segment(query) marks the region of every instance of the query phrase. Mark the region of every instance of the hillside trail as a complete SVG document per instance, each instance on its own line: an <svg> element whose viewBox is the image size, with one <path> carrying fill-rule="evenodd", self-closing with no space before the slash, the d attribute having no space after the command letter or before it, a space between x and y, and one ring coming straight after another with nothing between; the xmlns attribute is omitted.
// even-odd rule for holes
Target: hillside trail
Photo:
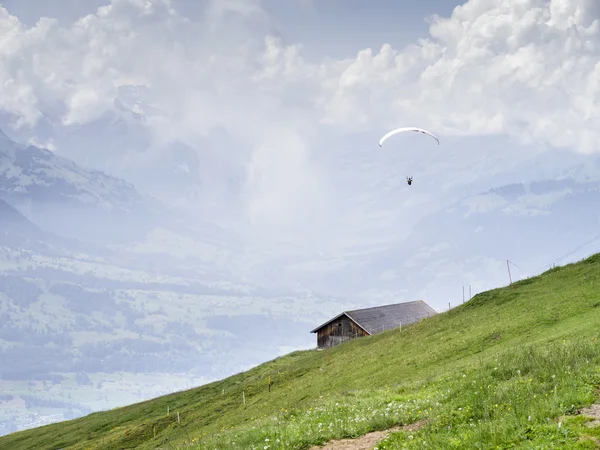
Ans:
<svg viewBox="0 0 600 450"><path fill-rule="evenodd" d="M586 427L594 428L600 426L600 403L595 403L584 409L579 410L578 414L582 415L586 417L591 420L585 423ZM582 440L591 441L596 444L597 448L600 448L600 440L593 436L585 435L585 434L580 437ZM562 416L559 420L559 427L561 422L566 419L566 416ZM597 395L600 391L596 391Z"/></svg>
<svg viewBox="0 0 600 450"><path fill-rule="evenodd" d="M394 427L387 430L372 432L358 438L350 439L332 440L322 446L314 446L309 449L312 450L371 450L382 440L387 437L390 433L398 431L416 431L428 423L426 418L422 420L408 425Z"/></svg>
<svg viewBox="0 0 600 450"><path fill-rule="evenodd" d="M398 431L416 431L428 423L427 418L409 425L393 427L387 430L372 432L355 439L346 439L330 441L322 446L313 446L309 450L372 450L380 442L387 437L390 433ZM579 413L594 420L587 423L586 426L593 427L600 425L600 403L593 403L590 407L582 409ZM600 440L593 437L586 436L586 438L592 440L600 446Z"/></svg>
<svg viewBox="0 0 600 450"><path fill-rule="evenodd" d="M582 409L579 414L581 414L594 420L592 420L586 424L589 427L595 427L600 425L600 403L593 403L590 407Z"/></svg>

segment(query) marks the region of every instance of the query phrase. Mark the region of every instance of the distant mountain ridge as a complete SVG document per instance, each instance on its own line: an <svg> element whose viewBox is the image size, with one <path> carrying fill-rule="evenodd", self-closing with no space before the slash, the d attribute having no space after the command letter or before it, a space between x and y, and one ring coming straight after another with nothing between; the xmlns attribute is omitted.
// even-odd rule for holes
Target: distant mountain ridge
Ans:
<svg viewBox="0 0 600 450"><path fill-rule="evenodd" d="M0 198L0 242L14 244L18 242L22 244L22 239L30 238L34 237L41 238L44 234L41 229L26 218L13 207Z"/></svg>
<svg viewBox="0 0 600 450"><path fill-rule="evenodd" d="M139 227L143 229L149 218L156 214L157 204L152 198L141 195L134 186L120 179L108 175L100 171L84 168L69 160L61 157L46 149L16 143L0 131L0 196L27 218L37 223L44 223L44 228L48 231L68 237L81 238L92 241L98 241L105 237L120 239L132 239L139 234Z"/></svg>
<svg viewBox="0 0 600 450"><path fill-rule="evenodd" d="M467 196L427 216L416 225L409 237L380 251L366 255L348 256L340 266L335 260L318 261L317 271L307 262L269 267L274 278L293 279L305 287L333 295L330 287L335 286L335 294L347 298L382 298L377 304L398 299L400 295L407 295L409 299L419 295L436 303L455 301L460 295L461 286L477 282L484 288L507 282L506 259L519 266L513 269L513 276L517 278L531 275L565 254L585 243L600 232L600 181L583 181L567 178L557 178L510 184L483 190L478 194ZM581 248L572 258L583 257L600 250L600 241Z"/></svg>
<svg viewBox="0 0 600 450"><path fill-rule="evenodd" d="M51 151L30 145L28 146L16 143L9 138L0 129L0 192L17 200L24 198L32 200L40 199L46 201L62 201L75 200L81 203L95 203L99 206L108 210L130 210L143 201L142 197L131 184L97 170L83 168L70 160L56 155Z"/></svg>

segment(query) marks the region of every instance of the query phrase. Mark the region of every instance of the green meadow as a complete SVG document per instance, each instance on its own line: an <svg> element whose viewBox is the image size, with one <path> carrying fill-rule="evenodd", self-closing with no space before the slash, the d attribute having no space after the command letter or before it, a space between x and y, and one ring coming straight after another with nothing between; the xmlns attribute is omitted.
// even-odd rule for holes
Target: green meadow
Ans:
<svg viewBox="0 0 600 450"><path fill-rule="evenodd" d="M501 449L600 448L600 426L579 411L597 401L600 379L600 253L578 263L552 269L539 276L476 295L465 304L421 322L373 336L357 339L325 351L314 350L295 352L215 383L121 408L0 437L0 448L15 449L307 449L334 439L358 437L369 432L419 422L425 424L417 430L394 432L377 445L377 449Z"/></svg>

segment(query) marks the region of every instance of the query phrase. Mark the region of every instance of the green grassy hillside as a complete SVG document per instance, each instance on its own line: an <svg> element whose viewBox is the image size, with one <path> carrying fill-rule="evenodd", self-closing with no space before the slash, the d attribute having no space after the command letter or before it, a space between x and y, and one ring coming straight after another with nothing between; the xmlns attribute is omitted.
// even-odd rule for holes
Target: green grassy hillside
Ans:
<svg viewBox="0 0 600 450"><path fill-rule="evenodd" d="M597 448L600 429L585 426L586 417L577 414L579 409L595 401L600 372L600 253L581 262L550 270L543 275L478 295L460 307L418 323L370 337L354 340L327 351L295 352L219 382L118 409L92 414L86 417L0 437L0 448L12 449L167 449L302 449L332 439L357 436L370 431L427 419L427 425L417 431L392 433L378 448Z"/></svg>

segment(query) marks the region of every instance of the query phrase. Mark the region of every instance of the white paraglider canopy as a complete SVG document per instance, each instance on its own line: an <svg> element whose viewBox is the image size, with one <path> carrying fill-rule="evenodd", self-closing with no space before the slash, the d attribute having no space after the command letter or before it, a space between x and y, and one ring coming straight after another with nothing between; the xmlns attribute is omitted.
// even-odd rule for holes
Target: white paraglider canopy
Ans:
<svg viewBox="0 0 600 450"><path fill-rule="evenodd" d="M428 135L435 139L439 146L439 139L432 133L426 130L420 128L414 127L404 127L396 129L389 132L382 137L379 143L379 146L382 147L383 143L390 137L398 133L410 131L417 132Z"/></svg>
<svg viewBox="0 0 600 450"><path fill-rule="evenodd" d="M382 147L383 143L390 137L394 135L399 133L411 131L412 132L416 132L428 135L437 141L438 146L440 144L439 139L432 133L426 130L420 128L414 127L403 127L401 128L395 129L391 131L386 134L380 139L379 146ZM413 182L413 176L408 176L407 179L407 183L410 187Z"/></svg>

